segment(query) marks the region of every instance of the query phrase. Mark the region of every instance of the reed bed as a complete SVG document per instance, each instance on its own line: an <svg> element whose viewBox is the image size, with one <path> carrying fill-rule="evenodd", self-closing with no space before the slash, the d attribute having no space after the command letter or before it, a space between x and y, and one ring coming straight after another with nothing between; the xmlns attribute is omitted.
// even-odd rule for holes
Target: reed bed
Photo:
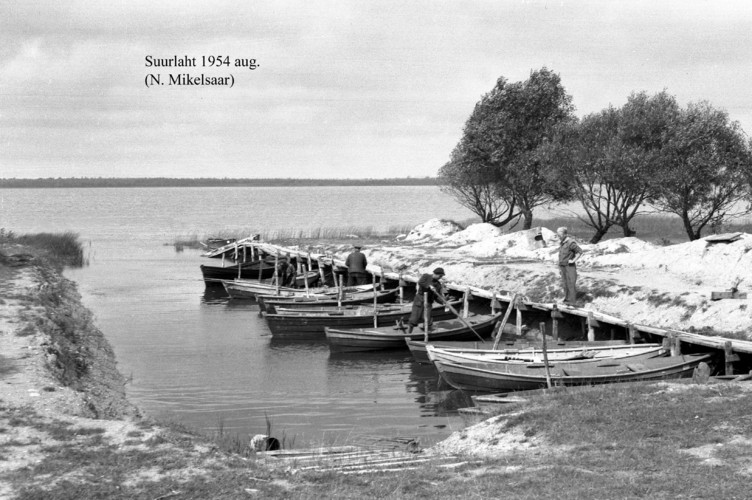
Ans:
<svg viewBox="0 0 752 500"><path fill-rule="evenodd" d="M377 230L370 226L317 227L313 228L286 228L257 230L251 229L217 231L210 234L200 235L196 232L177 236L172 244L180 251L185 248L203 248L205 243L209 238L228 239L242 239L255 235L259 235L262 241L298 240L320 240L365 239L393 237L411 232L414 225L394 225L385 230Z"/></svg>

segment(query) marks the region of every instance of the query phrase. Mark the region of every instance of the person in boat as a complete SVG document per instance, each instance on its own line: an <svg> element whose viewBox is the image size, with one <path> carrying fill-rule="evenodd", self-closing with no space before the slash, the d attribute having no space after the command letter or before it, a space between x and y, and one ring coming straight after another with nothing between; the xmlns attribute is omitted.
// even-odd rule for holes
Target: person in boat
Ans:
<svg viewBox="0 0 752 500"><path fill-rule="evenodd" d="M287 287L294 287L295 283L296 273L295 265L290 262L288 256L284 256L280 258L276 271L276 279L280 286Z"/></svg>
<svg viewBox="0 0 752 500"><path fill-rule="evenodd" d="M444 268L438 267L431 273L426 273L421 276L418 282L418 290L415 298L413 302L408 328L408 333L412 333L413 329L423 320L424 312L424 307L431 307L435 301L444 303L444 289L441 280L445 275ZM428 320L429 324L423 327L430 332L433 317L429 314ZM424 297L427 297L427 304L424 303Z"/></svg>
<svg viewBox="0 0 752 500"><path fill-rule="evenodd" d="M348 270L348 277L347 286L363 285L368 283L368 273L366 272L367 260L366 256L361 252L362 246L356 244L353 251L347 257L345 264Z"/></svg>
<svg viewBox="0 0 752 500"><path fill-rule="evenodd" d="M558 259L562 287L565 297L563 303L574 305L576 302L576 282L577 276L576 263L582 255L582 250L579 246L569 234L567 227L560 227L556 230L560 240Z"/></svg>

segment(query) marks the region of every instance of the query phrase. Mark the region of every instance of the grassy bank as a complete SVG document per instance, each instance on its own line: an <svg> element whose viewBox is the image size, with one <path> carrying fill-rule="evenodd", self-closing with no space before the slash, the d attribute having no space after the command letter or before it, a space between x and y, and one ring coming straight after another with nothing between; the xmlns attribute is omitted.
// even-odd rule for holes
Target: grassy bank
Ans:
<svg viewBox="0 0 752 500"><path fill-rule="evenodd" d="M62 421L48 422L31 413L13 414L10 428L25 425L45 433L43 454L37 463L3 477L17 486L22 498L205 498L220 499L243 498L250 494L268 498L504 498L516 499L559 498L597 499L646 498L748 498L749 467L752 462L752 427L750 390L743 385L730 383L701 386L661 384L624 386L603 386L576 392L543 396L524 405L505 407L503 413L480 425L488 428L483 438L473 437L476 428L463 430L454 440L470 442L481 457L469 455L465 466L447 470L428 462L416 470L352 475L271 468L249 459L212 450L211 443L189 433L165 429L144 421L116 443L105 426L75 427ZM9 454L17 442L0 446L0 454Z"/></svg>

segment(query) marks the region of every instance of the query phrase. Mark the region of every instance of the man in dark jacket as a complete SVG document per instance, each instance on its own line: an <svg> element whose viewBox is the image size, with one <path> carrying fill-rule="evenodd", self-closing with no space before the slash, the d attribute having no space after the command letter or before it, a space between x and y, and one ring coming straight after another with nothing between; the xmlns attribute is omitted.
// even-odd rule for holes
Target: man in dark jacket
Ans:
<svg viewBox="0 0 752 500"><path fill-rule="evenodd" d="M347 286L360 285L368 284L368 276L366 271L367 261L366 256L361 251L361 245L354 245L354 251L349 254L346 260L345 264L348 269L348 281Z"/></svg>
<svg viewBox="0 0 752 500"><path fill-rule="evenodd" d="M441 296L438 300L440 303L444 303L444 292L443 287L440 281L445 275L444 269L439 267L433 270L432 274L427 273L422 275L418 282L418 290L412 306L411 315L409 320L408 333L412 333L413 329L423 320L424 312L424 307L432 308L433 303L437 300L437 294ZM430 331L432 322L432 314L429 312L428 320L429 324L424 326L425 331ZM424 301L424 294L427 294L427 305Z"/></svg>

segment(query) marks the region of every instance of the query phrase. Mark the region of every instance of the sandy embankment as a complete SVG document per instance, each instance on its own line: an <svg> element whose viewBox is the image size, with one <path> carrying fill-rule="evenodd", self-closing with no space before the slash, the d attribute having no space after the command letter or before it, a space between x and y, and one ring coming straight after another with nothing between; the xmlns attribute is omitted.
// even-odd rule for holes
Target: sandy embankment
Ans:
<svg viewBox="0 0 752 500"><path fill-rule="evenodd" d="M710 301L711 292L728 290L736 285L740 291L747 291L752 283L752 235L742 234L737 240L729 243L710 243L706 239L670 246L659 246L634 238L613 239L596 244L581 244L584 254L578 266L578 290L585 293L584 307L612 315L634 323L684 330L748 336L752 322L750 299ZM409 234L396 241L385 241L380 245L365 249L369 262L393 270L403 269L407 272L422 273L441 265L446 271L448 281L458 285L471 285L520 293L535 301L552 302L562 299L556 262L558 243L557 233L544 227L507 234L489 224L474 224L463 230L452 223L435 219L418 226ZM333 250L343 258L350 249L343 245ZM539 229L542 241L534 240Z"/></svg>

